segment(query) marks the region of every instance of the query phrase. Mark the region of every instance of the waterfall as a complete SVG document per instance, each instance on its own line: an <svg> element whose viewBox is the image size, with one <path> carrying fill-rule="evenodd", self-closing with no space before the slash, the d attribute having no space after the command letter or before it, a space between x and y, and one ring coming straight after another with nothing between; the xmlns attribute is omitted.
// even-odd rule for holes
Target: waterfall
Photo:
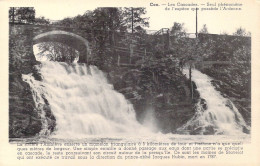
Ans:
<svg viewBox="0 0 260 166"><path fill-rule="evenodd" d="M205 99L207 104L207 108L203 108L203 107L199 102L196 107L196 112L192 119L189 120L180 130L191 130L196 134L200 133L201 134L223 134L227 135L232 134L238 134L242 133L244 127L247 127L246 123L236 107L229 99L223 97L214 87L211 83L211 78L206 75L195 69L192 69L192 79L196 85L201 98ZM184 69L183 72L188 78L189 74L188 69Z"/></svg>
<svg viewBox="0 0 260 166"><path fill-rule="evenodd" d="M58 62L46 61L42 61L38 68L43 80L41 81L35 80L32 75L23 75L23 80L29 84L32 90L35 103L37 107L45 103L41 97L43 95L47 99L51 109L56 119L56 128L53 134L55 137L74 138L85 137L91 135L110 135L108 136L119 134L137 134L138 132L143 133L145 129L137 122L132 104L127 101L122 94L119 93L114 90L112 85L108 83L104 74L104 73L94 66L87 67L86 65L74 63L70 64ZM43 126L42 133L46 133L47 128L46 123L45 114L42 110L42 118Z"/></svg>
<svg viewBox="0 0 260 166"><path fill-rule="evenodd" d="M35 79L32 74L22 75L23 80L30 85L37 111L41 114L42 128L40 136L50 135L56 138L85 138L89 136L106 136L110 137L119 135L120 137L125 136L144 135L142 136L152 135L151 130L157 131L156 124L156 120L154 117L155 111L152 109L148 110L146 117L144 120L144 125L139 124L136 119L135 111L131 103L126 100L123 95L113 89L113 85L109 84L104 73L94 66L87 66L84 64L56 62L50 61L47 56L36 54L36 60L40 61L40 64L36 66L42 78L41 81ZM223 97L212 85L210 77L194 69L192 72L192 78L196 85L201 98L206 101L204 107L199 101L196 106L196 111L194 115L188 122L178 129L178 131L189 131L190 134L220 134L225 135L242 133L247 126L243 118L233 103L228 99ZM56 126L54 132L49 131L48 127L50 119L47 119L44 108L45 104L48 104L56 120ZM188 77L189 74L187 68L182 71Z"/></svg>

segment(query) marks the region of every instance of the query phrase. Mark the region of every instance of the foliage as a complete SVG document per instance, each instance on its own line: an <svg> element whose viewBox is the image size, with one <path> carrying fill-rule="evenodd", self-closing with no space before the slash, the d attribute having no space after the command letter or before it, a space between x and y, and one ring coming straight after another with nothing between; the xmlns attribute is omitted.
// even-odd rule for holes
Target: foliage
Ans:
<svg viewBox="0 0 260 166"><path fill-rule="evenodd" d="M11 7L9 10L9 22L24 23L34 23L35 19L35 9L32 7Z"/></svg>
<svg viewBox="0 0 260 166"><path fill-rule="evenodd" d="M91 40L92 48L92 53L99 56L95 56L96 65L102 68L102 66L110 66L115 64L117 60L118 51L120 53L129 55L129 51L130 45L135 45L134 50L139 49L144 49L149 41L146 40L146 31L143 29L149 25L148 18L144 18L143 16L146 12L145 8L133 8L133 19L132 18L132 8L123 8L107 7L103 8L97 8L93 11L88 11L84 14L71 18L66 18L54 24L63 26L83 29L86 33L90 34L88 40ZM134 26L134 36L127 31L131 25L132 21ZM124 50L119 51L117 47L124 48Z"/></svg>
<svg viewBox="0 0 260 166"><path fill-rule="evenodd" d="M95 39L99 42L102 47L106 41L106 39L109 39L109 43L112 45L114 41L114 34L115 32L123 30L124 28L122 17L122 12L121 8L98 8L93 11L93 15L92 19L93 19L92 27L95 31L94 32Z"/></svg>
<svg viewBox="0 0 260 166"><path fill-rule="evenodd" d="M251 36L251 33L250 32L246 32L246 30L241 27L239 28L237 28L236 32L233 33L233 35L238 36Z"/></svg>
<svg viewBox="0 0 260 166"><path fill-rule="evenodd" d="M208 29L206 25L207 24L204 24L202 30L201 28L200 33L207 34L208 34Z"/></svg>
<svg viewBox="0 0 260 166"><path fill-rule="evenodd" d="M37 24L42 25L46 25L50 24L50 20L45 18L46 17L40 16L42 17L35 18L35 19L34 23Z"/></svg>
<svg viewBox="0 0 260 166"><path fill-rule="evenodd" d="M250 38L244 37L235 36L223 35L213 35L208 34L206 35L200 34L199 38L200 44L200 46L204 54L206 53L207 57L206 56L205 60L222 61L231 61L235 59L232 59L236 56L236 52L241 49L242 46L248 53L251 49L251 45ZM240 56L239 61L243 60L241 61L245 60Z"/></svg>
<svg viewBox="0 0 260 166"><path fill-rule="evenodd" d="M180 23L174 22L174 24L171 29L170 33L171 35L177 37L175 38L185 37L187 36L186 29L184 27L184 23Z"/></svg>
<svg viewBox="0 0 260 166"><path fill-rule="evenodd" d="M66 18L58 22L52 24L54 25L58 25L67 27L71 27L75 25L72 18Z"/></svg>
<svg viewBox="0 0 260 166"><path fill-rule="evenodd" d="M124 8L123 14L124 18L124 22L126 25L129 31L133 33L139 32L138 31L138 29L146 27L149 27L149 18L145 17L143 17L147 12L145 8L139 7L140 8L136 8L130 7L132 8ZM132 25L133 27L133 32L132 31Z"/></svg>
<svg viewBox="0 0 260 166"><path fill-rule="evenodd" d="M37 56L44 57L42 56L46 56L48 60L53 61L67 62L71 63L76 59L78 59L79 53L74 49L73 48L60 43L54 42L44 42L39 44L38 43L38 48L40 51Z"/></svg>
<svg viewBox="0 0 260 166"><path fill-rule="evenodd" d="M229 35L228 32L224 31L219 34L221 35Z"/></svg>

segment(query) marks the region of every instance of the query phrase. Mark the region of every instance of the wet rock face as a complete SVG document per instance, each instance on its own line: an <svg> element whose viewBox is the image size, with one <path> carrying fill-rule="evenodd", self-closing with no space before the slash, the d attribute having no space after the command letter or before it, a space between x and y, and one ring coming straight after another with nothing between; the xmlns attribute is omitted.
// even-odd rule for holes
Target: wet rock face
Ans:
<svg viewBox="0 0 260 166"><path fill-rule="evenodd" d="M13 138L14 137L24 137L33 136L41 130L41 121L39 115L35 109L35 105L32 96L29 85L22 80L22 74L32 73L33 69L33 66L36 62L35 58L33 54L32 45L30 37L30 31L27 31L21 27L17 26L10 26L9 51L9 137Z"/></svg>
<svg viewBox="0 0 260 166"><path fill-rule="evenodd" d="M205 99L201 98L200 100L200 104L202 107L204 111L208 109L208 107L207 103Z"/></svg>
<svg viewBox="0 0 260 166"><path fill-rule="evenodd" d="M143 124L147 117L148 112L154 111L153 116L154 120L153 121L158 129L163 133L175 133L177 128L181 127L183 125L194 115L195 111L193 108L194 104L190 97L189 81L186 78L178 69L172 69L170 73L170 71L165 71L163 67L162 70L157 71L156 68L138 68L130 70L122 68L117 68L119 69L113 70L109 73L110 77L109 81L113 84L115 89L124 95L133 105L135 109L136 113L136 117L139 122ZM194 94L196 102L199 97L198 93L194 88L195 96Z"/></svg>
<svg viewBox="0 0 260 166"><path fill-rule="evenodd" d="M251 74L250 68L244 68L237 64L233 65L214 65L207 68L200 69L202 72L208 75L213 78L212 82L211 82L214 87L215 87L217 91L221 92L221 95L231 100L245 120L247 124L247 125L251 126L251 88L250 90L251 84L251 77L250 72ZM231 105L227 103L227 106L231 107Z"/></svg>
<svg viewBox="0 0 260 166"><path fill-rule="evenodd" d="M205 127L199 127L193 130L191 130L190 134L193 135L214 135L216 133L216 129L215 131L214 126L207 126Z"/></svg>
<svg viewBox="0 0 260 166"><path fill-rule="evenodd" d="M27 74L32 73L36 80L40 80L41 78L36 68L33 66L37 64L35 57L33 53L32 36L32 31L28 27L26 28L22 26L16 25L10 25L9 50L9 137L12 138L27 137L31 137L37 135L41 131L42 127L42 123L41 119L40 112L35 106L30 86L22 80L22 74ZM49 126L54 129L55 123L55 119L50 112L49 117ZM46 107L47 112L51 110Z"/></svg>
<svg viewBox="0 0 260 166"><path fill-rule="evenodd" d="M41 129L41 122L40 115L37 113L30 89L29 85L22 81L21 76L22 75L18 75L10 74L10 79L14 79L9 81L9 86L10 89L9 94L9 137L23 137L32 136L39 132Z"/></svg>

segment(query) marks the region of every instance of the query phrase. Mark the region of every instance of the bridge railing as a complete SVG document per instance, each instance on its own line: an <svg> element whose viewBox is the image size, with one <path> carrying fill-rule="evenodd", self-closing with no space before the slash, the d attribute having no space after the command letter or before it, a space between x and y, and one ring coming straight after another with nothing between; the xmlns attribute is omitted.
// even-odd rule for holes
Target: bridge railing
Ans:
<svg viewBox="0 0 260 166"><path fill-rule="evenodd" d="M90 42L90 47L99 49L99 44L100 40L103 40L107 43L103 44L106 45L104 49L112 53L117 59L118 64L123 63L134 64L132 63L143 61L148 59L155 54L156 49L154 44L160 44L161 49L165 50L169 49L172 37L169 33L169 28L163 28L155 33L151 34L133 34L128 32L124 32L107 30L106 31L98 29L68 27L56 25L41 25L27 24L23 24L23 25L39 27L47 27L50 29L62 29L74 32L80 31ZM195 33L188 33L187 36L195 36ZM210 34L205 37L216 37ZM199 34L198 38L200 39L202 35Z"/></svg>

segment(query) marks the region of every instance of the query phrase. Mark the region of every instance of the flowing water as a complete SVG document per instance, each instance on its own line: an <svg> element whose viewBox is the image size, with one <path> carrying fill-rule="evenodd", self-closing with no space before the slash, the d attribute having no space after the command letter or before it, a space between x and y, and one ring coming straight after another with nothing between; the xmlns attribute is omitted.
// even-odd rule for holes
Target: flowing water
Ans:
<svg viewBox="0 0 260 166"><path fill-rule="evenodd" d="M228 99L223 97L214 87L211 83L211 78L197 70L193 68L192 73L192 79L196 85L201 98L205 99L207 106L203 108L198 102L196 108L196 112L193 118L180 129L191 129L198 133L211 133L229 135L237 134L241 134L247 126L243 118L233 103ZM188 78L189 72L187 68L183 72Z"/></svg>
<svg viewBox="0 0 260 166"><path fill-rule="evenodd" d="M113 86L107 82L106 78L102 72L94 66L87 67L86 65L74 64L69 64L58 62L45 61L39 66L43 81L36 81L32 75L22 75L25 82L29 83L32 89L36 106L43 104L43 100L40 96L44 95L47 100L56 119L57 126L53 135L56 137L67 138L81 138L90 135L111 135L135 133L143 133L146 129L137 122L135 116L135 112L131 103L126 100L123 95L113 90ZM46 133L46 125L43 125L43 133ZM44 111L42 111L42 117L45 116Z"/></svg>
<svg viewBox="0 0 260 166"><path fill-rule="evenodd" d="M195 115L182 127L177 130L182 131L186 130L195 131L198 136L154 133L154 128L149 126L154 126L152 117L147 116L145 124L141 125L136 119L135 112L131 103L125 99L123 95L114 90L112 85L109 84L104 73L94 66L88 66L81 64L74 63L70 64L59 62L52 62L42 56L35 58L42 63L37 67L42 77L41 81L35 80L32 74L23 75L23 80L30 85L33 96L37 108L41 113L42 125L42 130L38 136L32 139L37 140L52 141L73 139L90 140L128 140L138 140L142 139L157 140L163 140L167 139L180 141L213 140L226 140L231 139L248 140L249 135L243 133L242 131L246 124L239 112L231 101L221 96L219 92L215 90L210 82L211 80L207 75L203 74L197 70L192 70L192 77L202 98L206 100L207 106L206 110L198 103ZM52 134L48 128L48 123L43 107L45 103L43 97L46 98L53 114L56 120L56 128ZM210 131L214 135L208 136L202 135ZM188 70L184 70L184 74L188 75Z"/></svg>

